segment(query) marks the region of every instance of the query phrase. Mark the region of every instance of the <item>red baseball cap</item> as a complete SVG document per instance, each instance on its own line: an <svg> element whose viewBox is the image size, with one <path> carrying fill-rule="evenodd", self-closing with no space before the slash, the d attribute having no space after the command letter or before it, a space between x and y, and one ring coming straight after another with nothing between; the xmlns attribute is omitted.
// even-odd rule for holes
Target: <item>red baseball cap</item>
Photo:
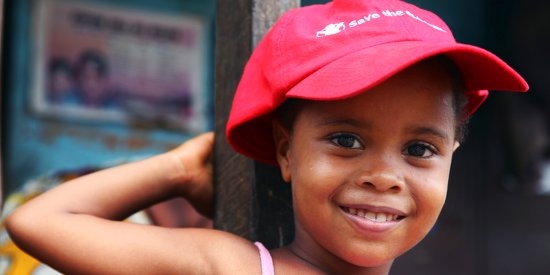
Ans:
<svg viewBox="0 0 550 275"><path fill-rule="evenodd" d="M402 1L376 0L335 0L323 5L313 5L291 10L281 17L258 45L246 65L235 95L226 130L229 143L238 152L258 161L277 165L272 130L273 111L288 98L328 101L349 98L372 88L404 69L424 59L443 54L453 60L460 70L468 99L467 114L471 115L487 97L489 90L527 91L528 86L524 79L503 61L493 54L481 48L456 42L449 27L435 14Z"/></svg>

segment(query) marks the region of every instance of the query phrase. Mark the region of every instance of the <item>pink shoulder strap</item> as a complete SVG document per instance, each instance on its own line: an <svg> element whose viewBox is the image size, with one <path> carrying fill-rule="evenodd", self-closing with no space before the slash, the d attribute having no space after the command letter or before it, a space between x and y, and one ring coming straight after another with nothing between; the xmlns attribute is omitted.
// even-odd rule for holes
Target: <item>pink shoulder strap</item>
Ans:
<svg viewBox="0 0 550 275"><path fill-rule="evenodd" d="M259 242L255 242L254 244L256 245L259 251L262 271L262 275L274 275L274 268L272 258L268 250Z"/></svg>

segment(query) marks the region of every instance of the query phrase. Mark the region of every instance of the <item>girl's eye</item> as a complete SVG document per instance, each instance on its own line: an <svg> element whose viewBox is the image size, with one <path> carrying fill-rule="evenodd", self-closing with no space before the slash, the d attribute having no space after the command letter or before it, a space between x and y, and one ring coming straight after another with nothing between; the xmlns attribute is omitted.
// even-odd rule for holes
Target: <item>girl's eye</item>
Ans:
<svg viewBox="0 0 550 275"><path fill-rule="evenodd" d="M330 139L331 142L341 147L353 149L358 149L362 148L362 146L358 139L358 138L351 134L339 134L332 136Z"/></svg>
<svg viewBox="0 0 550 275"><path fill-rule="evenodd" d="M415 143L406 147L404 154L412 156L422 158L427 158L431 157L437 153L436 149L432 146L428 144L422 143Z"/></svg>

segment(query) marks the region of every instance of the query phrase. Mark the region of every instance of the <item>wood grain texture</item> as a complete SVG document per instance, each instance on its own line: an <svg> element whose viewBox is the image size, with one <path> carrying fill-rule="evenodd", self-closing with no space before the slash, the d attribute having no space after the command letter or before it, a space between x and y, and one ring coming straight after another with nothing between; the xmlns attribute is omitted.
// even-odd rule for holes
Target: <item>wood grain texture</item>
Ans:
<svg viewBox="0 0 550 275"><path fill-rule="evenodd" d="M295 0L272 1L264 0L239 0L229 1L217 0L216 37L215 130L216 134L214 160L215 208L214 227L237 234L251 240L259 240L269 247L278 247L292 240L293 222L289 185L282 183L277 168L257 163L235 153L228 144L225 137L225 127L234 93L239 81L244 67L254 47L280 15L285 11L299 6L299 1Z"/></svg>

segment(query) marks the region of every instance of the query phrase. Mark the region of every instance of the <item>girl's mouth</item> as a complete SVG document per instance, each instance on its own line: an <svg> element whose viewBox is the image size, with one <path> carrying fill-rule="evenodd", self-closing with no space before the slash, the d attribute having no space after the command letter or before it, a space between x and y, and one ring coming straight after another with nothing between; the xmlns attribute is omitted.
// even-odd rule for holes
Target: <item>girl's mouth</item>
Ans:
<svg viewBox="0 0 550 275"><path fill-rule="evenodd" d="M373 222L377 222L381 223L386 222L391 222L398 221L404 218L404 216L392 213L380 212L376 212L365 209L350 207L342 207L343 211L351 215L359 217Z"/></svg>

